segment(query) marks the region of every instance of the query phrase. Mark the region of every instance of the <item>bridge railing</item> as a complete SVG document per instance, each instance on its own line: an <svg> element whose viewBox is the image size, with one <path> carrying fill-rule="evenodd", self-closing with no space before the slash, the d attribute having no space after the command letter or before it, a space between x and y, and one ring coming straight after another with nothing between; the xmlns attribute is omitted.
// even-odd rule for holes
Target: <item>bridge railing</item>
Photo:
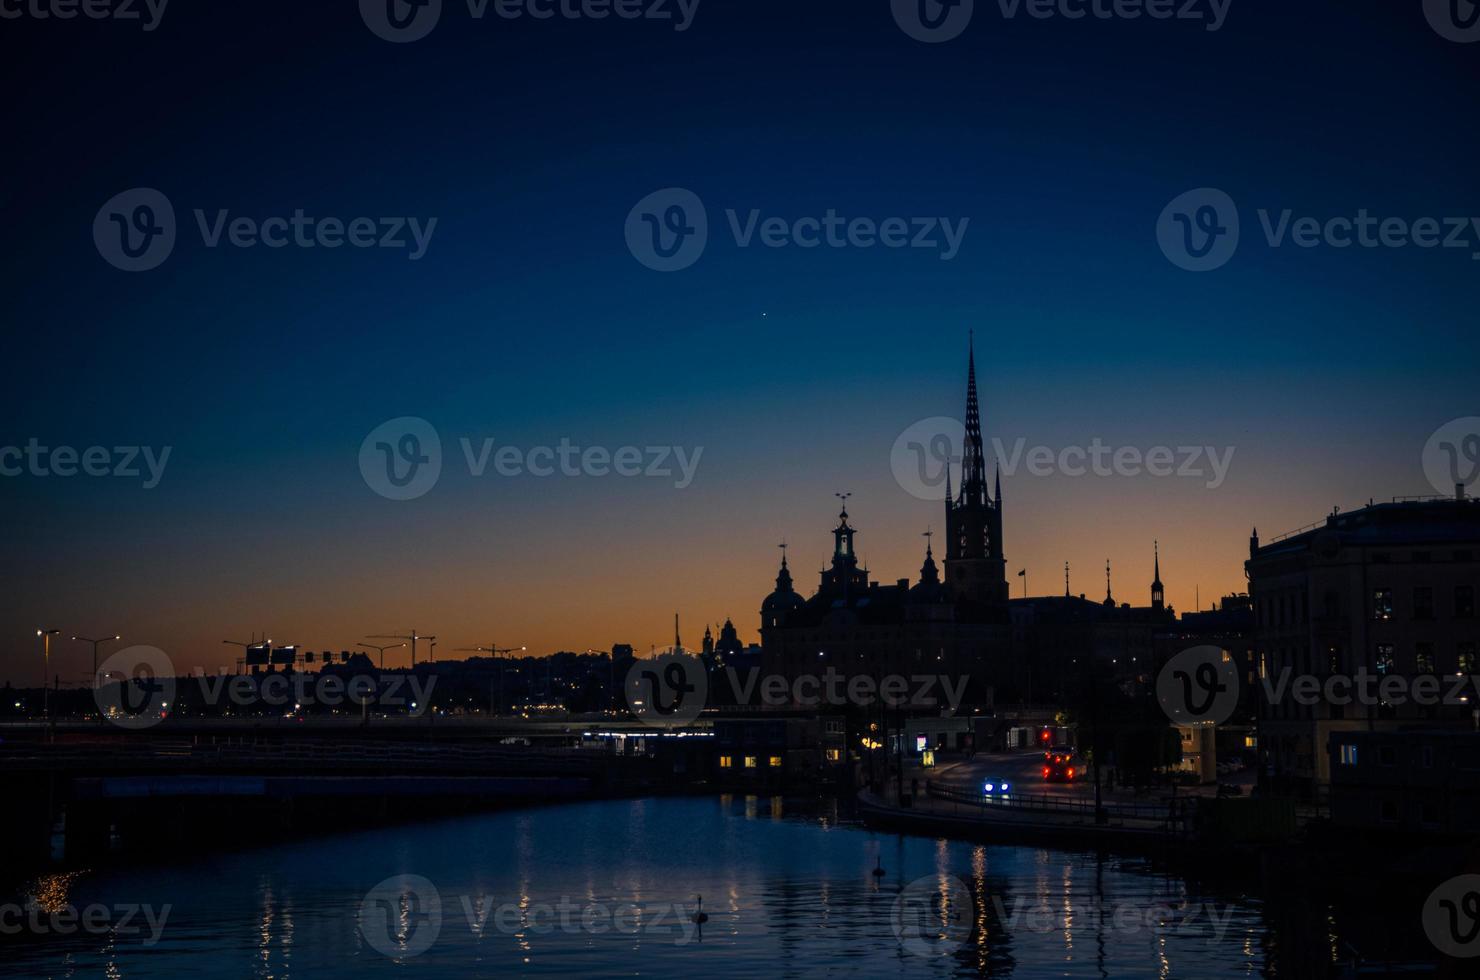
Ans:
<svg viewBox="0 0 1480 980"><path fill-rule="evenodd" d="M988 795L977 791L942 785L933 781L927 781L926 787L928 795L934 798L981 808L983 812L990 809L1069 813L1093 817L1097 809L1093 801L1043 795L1009 793L1000 795ZM1173 826L1190 816L1191 806L1187 804L1107 802L1098 807L1112 820L1137 820Z"/></svg>

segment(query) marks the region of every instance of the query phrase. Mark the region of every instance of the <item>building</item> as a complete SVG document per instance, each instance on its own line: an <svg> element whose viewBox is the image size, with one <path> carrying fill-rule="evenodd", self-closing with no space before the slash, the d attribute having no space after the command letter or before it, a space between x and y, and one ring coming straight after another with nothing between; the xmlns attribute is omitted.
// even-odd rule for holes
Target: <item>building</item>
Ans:
<svg viewBox="0 0 1480 980"><path fill-rule="evenodd" d="M1411 729L1397 732L1337 732L1330 737L1330 802L1333 825L1344 830L1401 832L1405 837L1421 835L1473 836L1476 812L1480 812L1480 733L1437 729Z"/></svg>
<svg viewBox="0 0 1480 980"><path fill-rule="evenodd" d="M1060 702L1092 663L1101 676L1132 689L1154 683L1159 638L1175 629L1175 610L1165 604L1159 565L1159 548L1154 542L1153 575L1146 607L1116 601L1113 595L1110 563L1106 562L1106 595L1103 601L1088 600L1084 594L1070 595L1066 570L1065 595L1017 599L1010 602L1015 670L1014 688L1026 702Z"/></svg>
<svg viewBox="0 0 1480 980"><path fill-rule="evenodd" d="M968 354L966 429L959 495L952 496L948 472L945 514L947 544L942 578L929 533L918 583L903 577L888 585L873 581L857 557L855 528L844 505L832 533L834 540L830 564L821 570L817 590L806 598L795 590L785 551L772 593L761 604L762 658L766 672L791 679L835 671L847 678L862 675L875 679L888 675L942 675L967 681L967 702L981 703L989 698L991 688L1005 677L1010 643L1006 562L1004 558L1000 477L993 492L988 490L973 353Z"/></svg>
<svg viewBox="0 0 1480 980"><path fill-rule="evenodd" d="M1456 697L1443 704L1420 704L1408 697L1401 703L1368 696L1344 705L1322 695L1312 704L1302 704L1280 680L1308 674L1321 679L1375 675L1413 680L1475 674L1480 621L1476 619L1475 591L1480 579L1480 501L1465 498L1462 491L1455 498L1400 499L1338 514L1262 545L1255 530L1246 567L1254 610L1261 777L1275 788L1320 796L1332 782L1328 744L1333 735L1356 731L1391 732L1417 727L1471 728L1474 707Z"/></svg>

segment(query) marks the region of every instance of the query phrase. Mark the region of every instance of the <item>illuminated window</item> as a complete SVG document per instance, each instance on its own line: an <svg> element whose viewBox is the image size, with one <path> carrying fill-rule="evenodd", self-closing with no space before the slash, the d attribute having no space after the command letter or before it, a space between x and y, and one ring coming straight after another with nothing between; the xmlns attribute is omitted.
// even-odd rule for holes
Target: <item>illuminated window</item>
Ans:
<svg viewBox="0 0 1480 980"><path fill-rule="evenodd" d="M1476 649L1476 643L1467 641L1459 643L1457 655L1458 668L1461 673L1470 674L1475 673Z"/></svg>
<svg viewBox="0 0 1480 980"><path fill-rule="evenodd" d="M829 748L825 750L825 757L827 761L835 763L841 761L841 750L837 748Z"/></svg>
<svg viewBox="0 0 1480 980"><path fill-rule="evenodd" d="M1339 761L1341 765L1348 766L1353 766L1357 765L1358 756L1357 745L1348 743L1340 745Z"/></svg>
<svg viewBox="0 0 1480 980"><path fill-rule="evenodd" d="M1415 645L1415 655L1417 671L1422 674L1435 674L1435 659L1433 643L1421 642Z"/></svg>
<svg viewBox="0 0 1480 980"><path fill-rule="evenodd" d="M782 765L782 758L779 756L769 756L769 767L777 768Z"/></svg>
<svg viewBox="0 0 1480 980"><path fill-rule="evenodd" d="M1393 619L1393 591L1389 589L1376 589L1374 593L1373 618L1378 621L1387 621Z"/></svg>
<svg viewBox="0 0 1480 980"><path fill-rule="evenodd" d="M719 761L720 767L727 769L732 767L732 756L728 755L721 755Z"/></svg>
<svg viewBox="0 0 1480 980"><path fill-rule="evenodd" d="M755 756L746 756L744 759L744 767L748 769L756 768L757 764L757 760Z"/></svg>
<svg viewBox="0 0 1480 980"><path fill-rule="evenodd" d="M1393 670L1395 662L1395 647L1391 644L1378 644L1376 650L1376 672L1381 675L1386 675Z"/></svg>

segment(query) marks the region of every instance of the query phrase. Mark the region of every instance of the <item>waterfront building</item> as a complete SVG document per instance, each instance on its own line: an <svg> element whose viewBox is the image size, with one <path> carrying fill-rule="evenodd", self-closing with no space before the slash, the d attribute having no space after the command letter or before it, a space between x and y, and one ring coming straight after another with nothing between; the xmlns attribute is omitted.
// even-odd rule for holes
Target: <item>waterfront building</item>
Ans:
<svg viewBox="0 0 1480 980"><path fill-rule="evenodd" d="M1476 617L1476 590L1480 580L1480 502L1459 492L1454 498L1399 499L1332 516L1263 545L1254 531L1247 568L1254 611L1256 672L1259 679L1259 748L1263 776L1277 787L1320 796L1331 782L1329 741L1333 735L1356 731L1394 732L1416 727L1472 728L1477 707L1465 702L1420 705L1408 697L1403 704L1372 698L1341 705L1320 697L1315 704L1303 704L1289 696L1271 696L1283 676L1312 675L1319 677L1368 675L1437 678L1440 690L1450 688L1441 679L1475 673L1480 624Z"/></svg>

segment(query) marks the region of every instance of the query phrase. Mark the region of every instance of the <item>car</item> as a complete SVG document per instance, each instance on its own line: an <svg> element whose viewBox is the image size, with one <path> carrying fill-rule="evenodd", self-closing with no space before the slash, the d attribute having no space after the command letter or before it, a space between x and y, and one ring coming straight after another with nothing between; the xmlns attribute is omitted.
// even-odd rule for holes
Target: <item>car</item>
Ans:
<svg viewBox="0 0 1480 980"><path fill-rule="evenodd" d="M1011 787L1009 782L1005 780L988 779L983 785L983 796L1003 796L1009 793Z"/></svg>
<svg viewBox="0 0 1480 980"><path fill-rule="evenodd" d="M1042 773L1043 779L1048 782L1072 782L1083 773L1083 766L1078 764L1071 753L1050 751L1045 753L1045 758Z"/></svg>

